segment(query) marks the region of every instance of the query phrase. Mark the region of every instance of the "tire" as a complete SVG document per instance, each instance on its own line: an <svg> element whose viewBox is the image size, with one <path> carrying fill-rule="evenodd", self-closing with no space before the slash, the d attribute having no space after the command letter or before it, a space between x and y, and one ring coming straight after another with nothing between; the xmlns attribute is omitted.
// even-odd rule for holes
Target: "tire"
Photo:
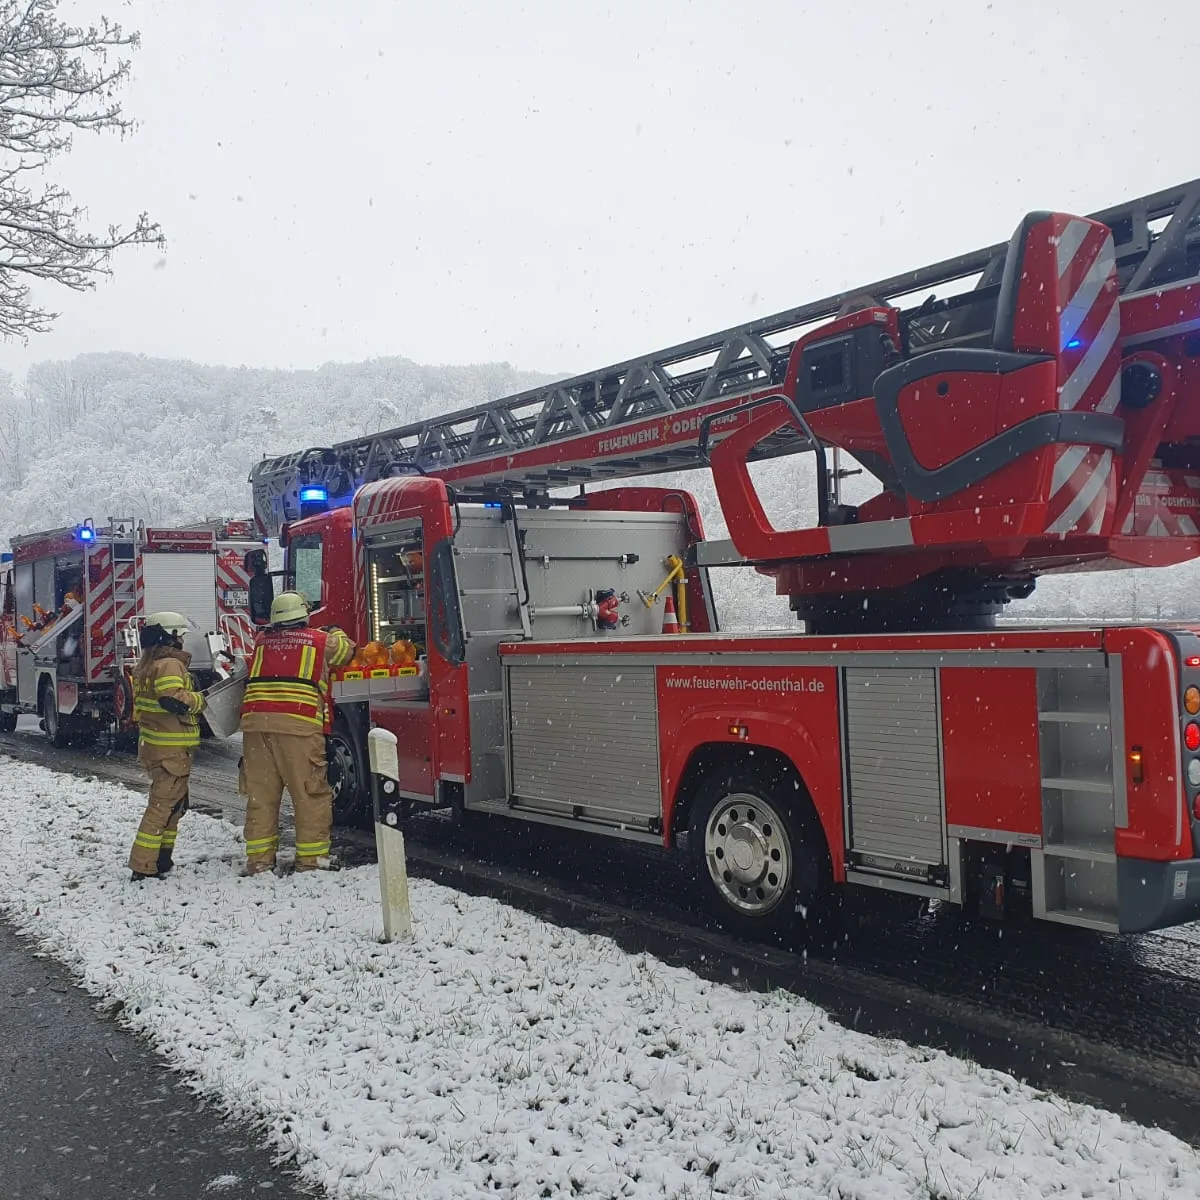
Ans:
<svg viewBox="0 0 1200 1200"><path fill-rule="evenodd" d="M18 714L14 711L0 711L0 732L5 734L14 732L16 728L18 720Z"/></svg>
<svg viewBox="0 0 1200 1200"><path fill-rule="evenodd" d="M127 728L132 721L133 705L133 696L130 684L124 673L120 673L113 686L112 706L115 725L117 731Z"/></svg>
<svg viewBox="0 0 1200 1200"><path fill-rule="evenodd" d="M67 725L57 708L56 692L53 686L47 683L42 685L41 698L42 726L50 745L55 748L65 748L69 743L70 739Z"/></svg>
<svg viewBox="0 0 1200 1200"><path fill-rule="evenodd" d="M372 822L372 812L365 749L344 718L340 717L335 720L332 731L326 740L327 764L327 777L333 792L333 819L336 826L364 827Z"/></svg>
<svg viewBox="0 0 1200 1200"><path fill-rule="evenodd" d="M816 922L818 902L830 895L829 874L823 836L814 814L797 818L796 803L808 804L804 793L785 780L782 784L746 767L718 770L702 781L692 804L688 843L693 865L715 923L725 930L756 941L779 941Z"/></svg>

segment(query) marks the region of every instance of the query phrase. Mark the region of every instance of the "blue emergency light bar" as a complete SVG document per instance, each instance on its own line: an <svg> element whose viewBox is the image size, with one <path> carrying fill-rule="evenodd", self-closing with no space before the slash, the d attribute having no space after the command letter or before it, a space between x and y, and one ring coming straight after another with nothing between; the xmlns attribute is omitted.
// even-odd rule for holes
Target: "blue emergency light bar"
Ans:
<svg viewBox="0 0 1200 1200"><path fill-rule="evenodd" d="M328 493L326 487L313 485L300 488L299 498L302 503L326 502L328 498Z"/></svg>

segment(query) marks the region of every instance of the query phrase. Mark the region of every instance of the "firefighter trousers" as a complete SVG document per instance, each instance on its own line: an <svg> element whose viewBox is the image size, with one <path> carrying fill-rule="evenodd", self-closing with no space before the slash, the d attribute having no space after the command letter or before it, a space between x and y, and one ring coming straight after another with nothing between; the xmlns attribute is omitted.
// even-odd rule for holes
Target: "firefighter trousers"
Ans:
<svg viewBox="0 0 1200 1200"><path fill-rule="evenodd" d="M157 875L161 855L170 856L174 848L179 822L189 805L189 781L194 752L191 748L149 746L143 743L139 747L139 760L150 778L148 803L135 837L128 864L131 870L142 875Z"/></svg>
<svg viewBox="0 0 1200 1200"><path fill-rule="evenodd" d="M243 732L243 780L247 797L244 836L249 872L273 868L276 859L280 805L284 786L292 799L295 818L296 871L328 868L332 819L332 791L328 782L324 733L267 733Z"/></svg>

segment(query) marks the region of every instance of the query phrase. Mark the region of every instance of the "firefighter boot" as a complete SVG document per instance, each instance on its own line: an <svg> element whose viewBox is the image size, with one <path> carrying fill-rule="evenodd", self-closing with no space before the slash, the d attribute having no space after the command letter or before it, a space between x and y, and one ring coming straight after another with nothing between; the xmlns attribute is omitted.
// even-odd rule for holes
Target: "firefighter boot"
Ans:
<svg viewBox="0 0 1200 1200"><path fill-rule="evenodd" d="M304 873L318 871L329 871L339 869L334 860L331 856L320 856L318 857L307 857L303 859L297 858L294 873Z"/></svg>
<svg viewBox="0 0 1200 1200"><path fill-rule="evenodd" d="M178 826L182 817L190 809L190 797L186 792L183 799L174 806L168 820L162 836L162 842L157 861L157 871L160 876L167 874L173 867L173 851L176 843L178 832Z"/></svg>

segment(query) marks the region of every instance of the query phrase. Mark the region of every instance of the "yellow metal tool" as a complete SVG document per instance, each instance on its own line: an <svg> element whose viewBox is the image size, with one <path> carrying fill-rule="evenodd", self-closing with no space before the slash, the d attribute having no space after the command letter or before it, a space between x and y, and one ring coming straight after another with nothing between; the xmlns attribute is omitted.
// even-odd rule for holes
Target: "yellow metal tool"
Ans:
<svg viewBox="0 0 1200 1200"><path fill-rule="evenodd" d="M686 571L682 560L677 555L671 555L665 559L670 572L653 593L649 593L639 590L638 594L647 608L652 608L666 589L673 584L675 585L675 602L680 633L689 632L689 627L686 593Z"/></svg>

